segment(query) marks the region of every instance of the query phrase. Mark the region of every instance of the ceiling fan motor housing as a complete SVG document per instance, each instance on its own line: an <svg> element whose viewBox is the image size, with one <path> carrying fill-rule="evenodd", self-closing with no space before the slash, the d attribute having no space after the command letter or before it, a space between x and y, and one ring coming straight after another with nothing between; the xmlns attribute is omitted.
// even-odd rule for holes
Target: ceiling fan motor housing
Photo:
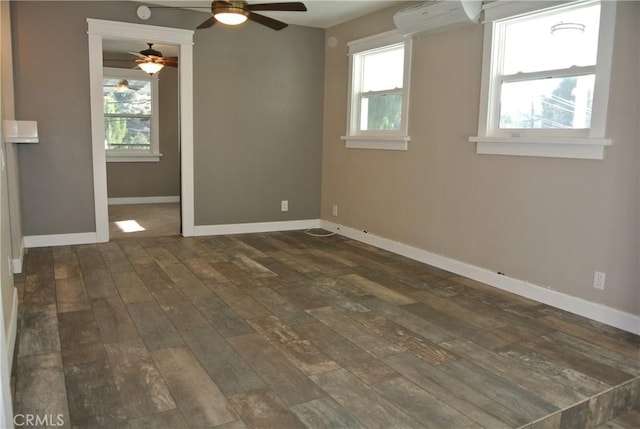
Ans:
<svg viewBox="0 0 640 429"><path fill-rule="evenodd" d="M152 48L153 44L154 43L147 43L149 47L148 49L141 51L140 50L140 54L144 55L148 57L152 56L157 57L162 57L162 53Z"/></svg>
<svg viewBox="0 0 640 429"><path fill-rule="evenodd" d="M224 13L240 14L248 17L250 13L247 7L247 2L245 1L230 0L230 1L217 1L213 1L211 9L214 16L217 14Z"/></svg>

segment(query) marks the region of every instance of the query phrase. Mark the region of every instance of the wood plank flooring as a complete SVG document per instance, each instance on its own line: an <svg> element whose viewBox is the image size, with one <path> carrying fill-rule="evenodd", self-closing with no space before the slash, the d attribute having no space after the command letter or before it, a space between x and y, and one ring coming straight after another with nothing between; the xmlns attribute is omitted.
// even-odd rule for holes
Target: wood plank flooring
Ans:
<svg viewBox="0 0 640 429"><path fill-rule="evenodd" d="M20 294L20 316L15 366L15 414L62 415L66 427L139 428L543 428L640 427L640 338L633 335L339 236L316 238L299 231L195 238L120 238L104 244L30 249L25 261L25 273L15 277Z"/></svg>

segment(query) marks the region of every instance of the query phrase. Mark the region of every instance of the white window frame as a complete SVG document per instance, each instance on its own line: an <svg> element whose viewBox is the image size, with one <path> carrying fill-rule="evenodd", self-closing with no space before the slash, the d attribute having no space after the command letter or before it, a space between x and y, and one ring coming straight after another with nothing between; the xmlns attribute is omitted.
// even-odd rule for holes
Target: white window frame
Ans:
<svg viewBox="0 0 640 429"><path fill-rule="evenodd" d="M159 150L159 80L157 72L151 76L142 70L105 67L103 69L103 78L110 78L139 79L150 79L151 83L151 104L150 127L150 151L122 150L118 151L105 149L106 157L106 162L158 162L162 156Z"/></svg>
<svg viewBox="0 0 640 429"><path fill-rule="evenodd" d="M540 129L523 131L519 130L499 130L499 120L500 82L497 66L500 60L502 42L500 29L506 20L579 4L596 3L597 1L562 2L551 8L544 2L512 2L504 1L489 3L490 7L485 9L485 26L480 110L477 136L470 137L469 141L477 143L477 154L486 154L603 160L604 156L604 148L612 144L612 140L605 137L614 36L615 29L616 1L601 1L600 23L594 92L592 108L591 125L588 130L556 130ZM576 72L584 71L582 67L574 69Z"/></svg>
<svg viewBox="0 0 640 429"><path fill-rule="evenodd" d="M347 128L346 135L340 138L345 141L346 148L361 149L407 150L410 139L408 132L410 78L412 47L412 40L403 36L396 30L387 32L352 41L347 44L349 51L349 86L347 110ZM355 68L355 57L359 54L404 43L404 54L402 100L401 125L399 130L371 130L365 131L359 130L359 94L358 90L360 85L361 76L354 76Z"/></svg>

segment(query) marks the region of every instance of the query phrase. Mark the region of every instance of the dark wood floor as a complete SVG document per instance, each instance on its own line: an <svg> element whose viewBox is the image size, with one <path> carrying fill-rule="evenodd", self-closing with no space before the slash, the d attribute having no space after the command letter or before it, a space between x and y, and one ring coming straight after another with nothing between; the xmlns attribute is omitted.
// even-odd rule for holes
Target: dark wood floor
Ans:
<svg viewBox="0 0 640 429"><path fill-rule="evenodd" d="M338 236L317 238L297 232L194 238L177 237L121 239L105 244L28 250L24 274L16 277L21 296L18 350L14 366L16 414L62 415L67 427L144 428L218 427L223 428L401 428L516 428L578 428L595 426L640 406L640 380L639 337Z"/></svg>

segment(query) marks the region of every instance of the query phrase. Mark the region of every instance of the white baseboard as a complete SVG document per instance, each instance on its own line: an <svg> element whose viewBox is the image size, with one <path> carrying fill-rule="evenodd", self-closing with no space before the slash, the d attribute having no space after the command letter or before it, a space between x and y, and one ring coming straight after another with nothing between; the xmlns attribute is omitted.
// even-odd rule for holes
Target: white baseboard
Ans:
<svg viewBox="0 0 640 429"><path fill-rule="evenodd" d="M433 266L489 285L590 319L636 334L640 336L640 316L629 313L549 289L526 281L513 278L479 267L439 255L402 243L377 236L327 221L322 220L319 226L329 231L334 231L339 234L365 243Z"/></svg>
<svg viewBox="0 0 640 429"><path fill-rule="evenodd" d="M18 291L14 286L13 290L13 294L11 310L11 314L9 319L9 323L7 331L6 342L7 360L9 368L9 373L11 373L13 361L13 355L14 353L17 335L18 315Z"/></svg>
<svg viewBox="0 0 640 429"><path fill-rule="evenodd" d="M271 222L246 223L232 224L194 226L194 235L199 236L252 233L269 232L308 229L320 227L320 219L311 219L309 220L281 221Z"/></svg>
<svg viewBox="0 0 640 429"><path fill-rule="evenodd" d="M85 233L58 234L46 235L24 236L24 246L28 248L58 246L84 244L92 244L97 243L97 234L94 232L89 232Z"/></svg>
<svg viewBox="0 0 640 429"><path fill-rule="evenodd" d="M23 258L21 254L20 258L11 260L12 266L12 274L22 274L22 270Z"/></svg>
<svg viewBox="0 0 640 429"><path fill-rule="evenodd" d="M177 196L165 196L143 197L120 197L108 198L108 205L118 205L141 204L147 204L170 203L180 203L180 195Z"/></svg>
<svg viewBox="0 0 640 429"><path fill-rule="evenodd" d="M194 226L194 236L220 235L282 231L306 229L319 227L320 223L319 219L304 220L248 223L214 225ZM89 233L63 234L32 236L24 236L24 243L26 248L57 246L83 244L92 244L97 242L97 236L95 232Z"/></svg>
<svg viewBox="0 0 640 429"><path fill-rule="evenodd" d="M18 257L13 259L12 258L11 264L12 262L12 273L14 274L18 274L22 273L23 262L25 245L24 244L24 237L21 242L21 244Z"/></svg>

